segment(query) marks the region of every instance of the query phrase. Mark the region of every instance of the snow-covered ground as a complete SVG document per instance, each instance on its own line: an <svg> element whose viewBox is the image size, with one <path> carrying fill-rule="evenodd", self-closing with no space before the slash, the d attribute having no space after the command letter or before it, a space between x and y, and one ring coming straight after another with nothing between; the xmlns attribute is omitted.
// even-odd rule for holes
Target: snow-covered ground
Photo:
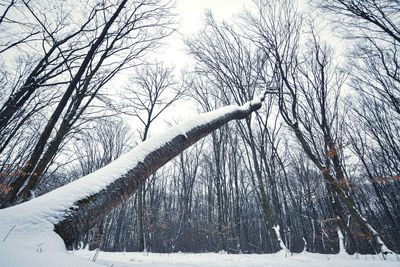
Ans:
<svg viewBox="0 0 400 267"><path fill-rule="evenodd" d="M96 252L87 250L67 251L59 248L49 246L49 244L41 243L34 249L20 244L12 244L0 241L0 267L99 267L103 266L112 267L134 267L138 266L142 267L177 266L181 267L188 266L248 266L283 267L359 267L400 267L400 255L388 255L387 260L383 260L382 255L326 255L309 253L293 254L288 254L283 251L273 254L238 254L216 253L197 253L199 254L179 253L166 254L158 253L120 252L121 253L103 252L99 252L95 262L92 261L95 256Z"/></svg>
<svg viewBox="0 0 400 267"><path fill-rule="evenodd" d="M110 267L147 266L209 266L244 266L287 267L330 267L344 267L348 266L355 267L359 266L366 267L379 267L400 266L400 257L395 255L390 255L386 261L381 256L375 255L325 255L308 253L294 254L290 255L282 251L275 254L240 254L212 253L201 253L197 254L181 253L166 254L158 253L120 252L122 253L100 252L95 263ZM80 250L71 253L90 262L95 255L95 251Z"/></svg>

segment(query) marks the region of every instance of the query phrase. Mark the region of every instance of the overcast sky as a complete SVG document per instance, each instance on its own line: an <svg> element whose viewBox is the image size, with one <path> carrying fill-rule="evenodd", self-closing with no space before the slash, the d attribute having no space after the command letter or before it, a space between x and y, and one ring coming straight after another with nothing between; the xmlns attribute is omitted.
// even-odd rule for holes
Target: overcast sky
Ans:
<svg viewBox="0 0 400 267"><path fill-rule="evenodd" d="M217 20L230 20L233 16L241 11L245 7L253 3L251 0L176 0L176 11L179 23L177 26L177 32L172 35L173 36L168 37L166 46L162 50L161 60L163 60L170 64L174 64L178 69L182 67L188 62L188 58L185 54L185 48L181 39L183 35L185 36L189 36L194 34L201 30L204 23L204 14L207 9L211 10L211 11Z"/></svg>

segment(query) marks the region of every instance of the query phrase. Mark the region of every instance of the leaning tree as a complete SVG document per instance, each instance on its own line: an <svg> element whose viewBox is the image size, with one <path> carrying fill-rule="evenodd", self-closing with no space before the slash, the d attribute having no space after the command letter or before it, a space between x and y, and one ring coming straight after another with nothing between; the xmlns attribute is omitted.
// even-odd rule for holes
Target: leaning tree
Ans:
<svg viewBox="0 0 400 267"><path fill-rule="evenodd" d="M132 150L105 167L66 185L39 197L15 206L0 210L0 217L2 218L0 236L7 236L10 231L19 233L29 233L22 235L24 239L40 233L55 231L64 241L66 246L70 247L78 236L94 226L98 221L115 208L126 201L152 173L193 144L215 130L232 120L244 119L254 111L260 109L264 95L241 106L227 106L208 113L201 114L191 120L172 128L157 136L151 138L142 143Z"/></svg>

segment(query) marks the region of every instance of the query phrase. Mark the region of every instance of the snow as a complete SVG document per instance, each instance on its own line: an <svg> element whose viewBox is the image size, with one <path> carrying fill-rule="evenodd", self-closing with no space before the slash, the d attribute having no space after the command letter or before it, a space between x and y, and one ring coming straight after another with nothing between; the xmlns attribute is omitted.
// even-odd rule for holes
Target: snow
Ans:
<svg viewBox="0 0 400 267"><path fill-rule="evenodd" d="M393 254L390 259L385 261L380 257L376 255L372 256L351 255L326 255L309 253L305 252L298 254L292 254L281 251L274 254L238 254L216 253L200 253L196 254L184 253L176 253L168 254L156 253L122 252L118 253L104 252L100 252L97 258L96 263L106 266L120 267L137 266L143 267L148 266L156 267L159 266L236 266L257 266L280 267L318 267L322 266L327 267L331 266L334 267L358 266L367 267L383 267L400 266L400 262L396 260L396 258ZM93 258L95 251L81 250L72 252L73 254L84 259L88 262Z"/></svg>
<svg viewBox="0 0 400 267"><path fill-rule="evenodd" d="M201 114L177 126L171 128L159 135L150 138L113 162L106 166L90 174L42 196L12 207L0 210L0 266L43 266L41 261L51 255L56 255L60 259L67 257L66 250L63 241L53 230L55 224L63 219L67 212L76 202L102 190L140 163L148 154L169 142L175 137L182 134L184 135L193 128L206 124L224 115L238 111L248 111L251 105L261 104L263 97L261 96L242 106L227 106L211 112ZM74 266L68 264L65 266Z"/></svg>
<svg viewBox="0 0 400 267"><path fill-rule="evenodd" d="M274 227L273 225L273 228L275 232L278 239L279 244L282 250L286 252L286 253L289 252L289 251L282 240L281 236L280 235L280 227L279 225L275 225Z"/></svg>

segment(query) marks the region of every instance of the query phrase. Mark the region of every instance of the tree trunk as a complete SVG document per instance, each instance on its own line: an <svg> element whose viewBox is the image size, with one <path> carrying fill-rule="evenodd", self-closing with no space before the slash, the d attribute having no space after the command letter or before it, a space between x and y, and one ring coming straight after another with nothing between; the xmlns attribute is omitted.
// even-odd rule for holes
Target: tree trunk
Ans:
<svg viewBox="0 0 400 267"><path fill-rule="evenodd" d="M382 245L379 238L377 233L369 224L359 213L356 208L354 201L349 197L347 193L342 187L339 182L336 181L325 167L321 163L315 156L312 151L299 128L298 124L296 123L290 125L301 144L306 154L322 173L325 181L327 184L332 185L331 188L334 196L341 200L344 205L348 210L348 212L359 226L362 233L366 235L369 240L369 244L372 250L371 252L380 253Z"/></svg>
<svg viewBox="0 0 400 267"><path fill-rule="evenodd" d="M42 132L30 156L28 163L24 167L21 175L9 186L13 189L2 199L1 203L2 207L7 207L13 204L17 201L17 195L27 179L32 175L35 176L34 170L44 150L48 140L54 128L70 98L77 86L90 63L96 53L96 51L104 41L109 30L117 18L127 2L127 0L123 0L118 7L118 8L109 20L105 25L100 35L92 45L81 65L65 92Z"/></svg>
<svg viewBox="0 0 400 267"><path fill-rule="evenodd" d="M147 153L143 160L134 166L126 173L103 189L84 198L77 200L72 207L64 211L64 217L59 222L55 224L55 230L63 239L67 247L71 247L75 239L82 233L86 231L113 209L124 202L135 193L139 186L153 173L159 168L168 162L174 157L193 144L213 131L219 128L231 120L246 118L251 112L258 110L261 106L261 102L252 102L240 107L221 108L221 112L214 111L213 119L209 120L205 117L199 117L200 122L198 122L185 133L177 133L174 137L169 137L164 144L155 150Z"/></svg>

